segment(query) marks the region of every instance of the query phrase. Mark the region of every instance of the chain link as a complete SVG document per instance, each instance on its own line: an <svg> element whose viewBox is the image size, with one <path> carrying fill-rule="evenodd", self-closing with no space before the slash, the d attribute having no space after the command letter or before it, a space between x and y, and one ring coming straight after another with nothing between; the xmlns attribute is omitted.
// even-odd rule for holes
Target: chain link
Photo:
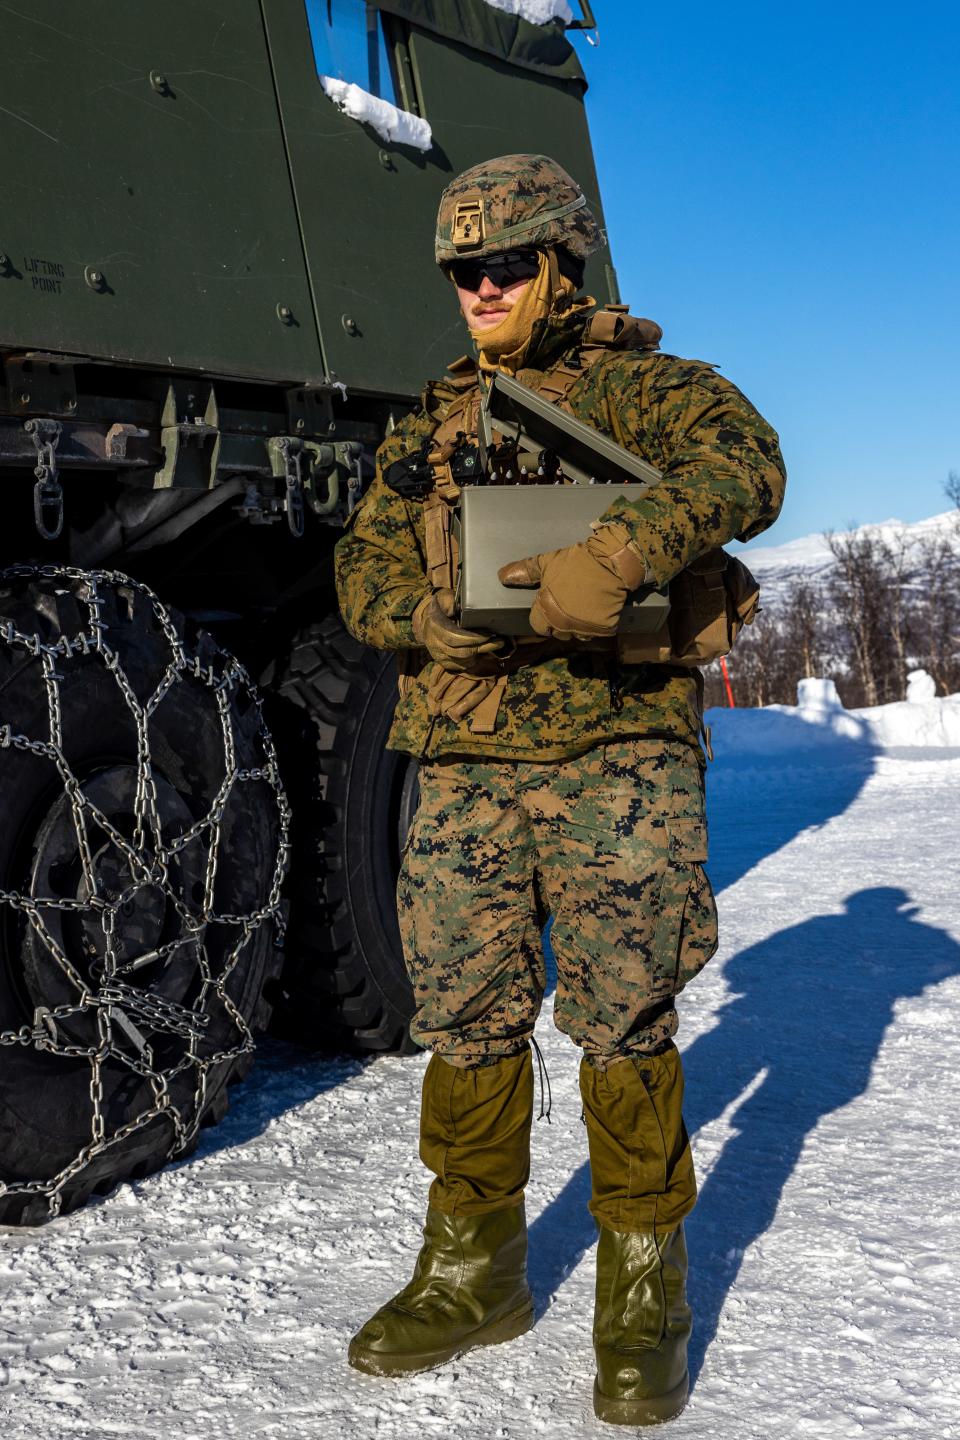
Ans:
<svg viewBox="0 0 960 1440"><path fill-rule="evenodd" d="M76 840L82 878L81 898L31 894L0 888L0 904L21 913L50 960L76 994L75 1002L36 1007L32 1023L0 1032L0 1047L24 1047L89 1063L90 1135L72 1161L49 1178L0 1183L0 1196L42 1197L51 1216L59 1214L68 1187L91 1162L163 1116L172 1128L164 1159L183 1153L194 1140L205 1108L212 1072L255 1048L250 1026L225 988L260 927L271 921L282 943L281 890L289 859L290 810L280 778L275 748L250 677L236 659L219 649L211 663L189 654L168 611L148 587L118 572L49 565L18 565L0 571L0 582L36 581L73 594L88 617L78 633L50 640L19 630L12 619L0 619L0 644L38 660L47 703L48 735L28 738L0 720L0 750L26 751L53 763L61 779ZM60 668L75 656L100 656L133 720L137 750L132 841L125 837L85 791L64 753ZM163 839L157 783L151 755L149 721L172 688L200 683L213 693L223 746L224 775L206 814L173 838ZM256 782L270 788L277 815L277 852L271 866L266 902L250 913L216 913L214 899L225 811L236 786ZM170 651L170 659L152 695L140 702L104 621L105 591L120 588L143 601ZM118 914L144 884L157 888L179 919L182 934L152 950L125 960L118 955ZM118 1062L149 1083L154 1104L111 1132L105 1111L104 1066ZM84 915L86 928L98 927L103 944L96 975L85 979L44 918L49 912ZM200 984L192 1006L130 983L129 977L146 965L165 965L192 952ZM202 867L203 900L199 911L189 909L170 877L170 864L191 845L206 851ZM97 876L89 827L96 826L129 869L130 885L107 897ZM253 706L264 763L254 767L238 766L234 708L240 694ZM229 1016L237 1041L208 1055L198 1051L215 1013ZM240 935L215 971L204 940L210 926L236 927ZM186 1043L180 1059L161 1068L154 1055L157 1037L177 1036ZM170 1083L192 1070L193 1095L174 1104ZM77 1021L94 1017L89 1044L76 1043Z"/></svg>

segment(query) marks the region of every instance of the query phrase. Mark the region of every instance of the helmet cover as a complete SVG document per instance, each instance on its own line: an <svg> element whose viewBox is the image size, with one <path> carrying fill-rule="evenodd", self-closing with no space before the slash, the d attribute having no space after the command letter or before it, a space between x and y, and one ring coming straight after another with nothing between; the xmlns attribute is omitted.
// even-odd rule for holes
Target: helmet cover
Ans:
<svg viewBox="0 0 960 1440"><path fill-rule="evenodd" d="M543 155L523 154L498 157L472 167L451 181L442 194L437 221L435 255L441 267L459 258L471 258L524 247L562 247L581 261L601 247L605 238L578 185L558 163Z"/></svg>

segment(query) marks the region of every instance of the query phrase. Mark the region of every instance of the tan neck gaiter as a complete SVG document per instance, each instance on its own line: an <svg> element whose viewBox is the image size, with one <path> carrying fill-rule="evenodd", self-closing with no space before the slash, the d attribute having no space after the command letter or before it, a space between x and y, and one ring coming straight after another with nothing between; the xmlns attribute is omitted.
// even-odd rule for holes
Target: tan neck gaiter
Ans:
<svg viewBox="0 0 960 1440"><path fill-rule="evenodd" d="M478 349L480 370L486 373L500 370L512 375L523 366L535 335L539 338L542 327L536 322L545 320L555 311L566 310L577 290L570 279L559 272L555 259L546 252L541 252L539 272L528 284L517 301L499 324L486 330L469 329L471 337Z"/></svg>

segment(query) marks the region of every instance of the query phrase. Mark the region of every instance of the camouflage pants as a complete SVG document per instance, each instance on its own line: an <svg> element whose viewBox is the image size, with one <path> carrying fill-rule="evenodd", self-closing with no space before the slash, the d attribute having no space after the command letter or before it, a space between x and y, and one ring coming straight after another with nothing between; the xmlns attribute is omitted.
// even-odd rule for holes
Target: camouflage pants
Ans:
<svg viewBox="0 0 960 1440"><path fill-rule="evenodd" d="M705 872L706 842L702 779L696 754L689 745L646 739L611 742L574 759L554 762L441 760L422 765L420 805L408 840L398 885L398 907L405 958L417 1004L411 1032L421 1045L457 1063L473 1065L518 1052L532 1033L546 986L541 934L546 913L552 915L551 943L557 965L556 1023L599 1069L614 1060L657 1051L677 1030L674 996L716 950L716 909Z"/></svg>

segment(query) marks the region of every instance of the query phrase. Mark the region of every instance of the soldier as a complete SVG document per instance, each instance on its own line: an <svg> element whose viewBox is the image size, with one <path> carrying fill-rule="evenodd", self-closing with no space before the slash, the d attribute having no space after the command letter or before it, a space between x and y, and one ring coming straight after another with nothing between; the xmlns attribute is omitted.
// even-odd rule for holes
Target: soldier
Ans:
<svg viewBox="0 0 960 1440"><path fill-rule="evenodd" d="M549 913L557 968L556 1024L582 1048L580 1082L592 1173L591 1211L599 1226L594 1327L596 1415L610 1423L653 1424L679 1413L688 1395L685 1219L696 1199L693 1163L684 1124L675 996L716 950L716 910L706 875L701 672L675 663L624 663L614 639L622 606L638 585L669 583L715 547L762 532L779 514L785 477L776 434L737 389L709 365L658 353L659 327L579 295L585 259L602 239L577 183L546 156L514 154L470 169L446 187L438 214L435 258L453 284L479 358L457 361L380 447L376 477L337 548L337 584L345 623L359 641L398 652L401 693L389 745L420 758L421 800L403 858L397 896L404 952L417 1003L411 1034L432 1053L423 1082L420 1154L433 1174L422 1247L411 1282L364 1325L350 1343L349 1363L369 1373L391 1376L431 1368L474 1346L512 1339L532 1326L524 1213L533 1095L530 1041L546 984L540 932ZM662 470L664 479L638 500L615 499L582 543L503 567L502 583L538 587L530 619L539 639L511 650L496 636L464 629L453 619L454 550L449 541L450 441L475 434L483 377L500 368ZM423 499L400 493L385 480L393 463L426 446L437 482Z"/></svg>

